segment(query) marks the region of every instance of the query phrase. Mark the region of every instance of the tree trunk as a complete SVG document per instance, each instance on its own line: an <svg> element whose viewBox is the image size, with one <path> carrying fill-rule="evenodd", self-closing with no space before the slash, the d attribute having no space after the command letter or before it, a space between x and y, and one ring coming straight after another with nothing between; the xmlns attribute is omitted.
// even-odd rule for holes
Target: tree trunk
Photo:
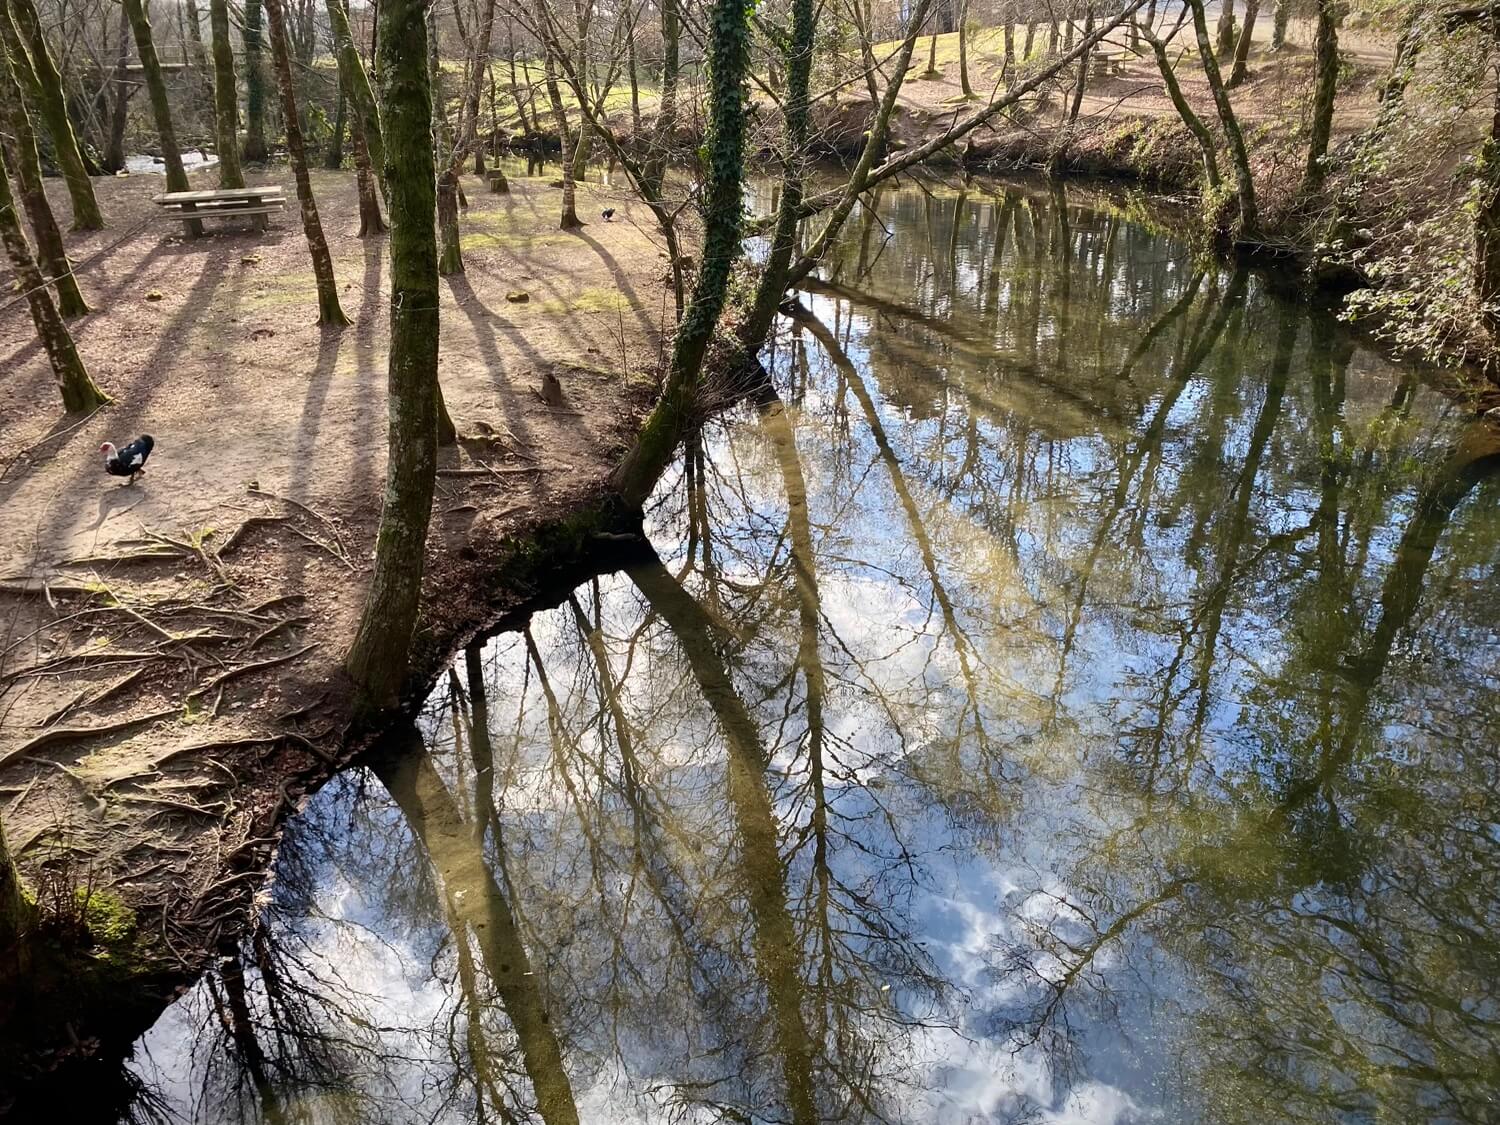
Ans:
<svg viewBox="0 0 1500 1125"><path fill-rule="evenodd" d="M1183 122L1198 142L1203 158L1205 179L1210 189L1217 189L1222 181L1217 162L1216 142L1211 132L1192 108L1182 91L1167 53L1165 44L1150 28L1144 28L1141 33L1152 49L1168 95Z"/></svg>
<svg viewBox="0 0 1500 1125"><path fill-rule="evenodd" d="M804 179L810 135L810 83L816 27L814 0L792 0L790 34L785 46L786 90L783 101L785 147L780 201L770 251L760 277L751 311L742 327L740 338L746 348L758 351L771 328L784 295L800 222L805 185Z"/></svg>
<svg viewBox="0 0 1500 1125"><path fill-rule="evenodd" d="M661 398L646 421L637 440L611 480L624 501L633 508L642 505L672 457L691 411L706 350L724 305L730 278L740 249L743 203L746 84L750 61L749 10L742 0L715 0L708 14L709 116L708 172L704 192L704 238L693 296L675 336L672 355Z"/></svg>
<svg viewBox="0 0 1500 1125"><path fill-rule="evenodd" d="M2 823L0 826L0 986L8 992L12 991L26 964L26 945L34 920L34 910L25 892L8 849Z"/></svg>
<svg viewBox="0 0 1500 1125"><path fill-rule="evenodd" d="M7 163L0 145L0 237L18 282L28 301L36 330L51 363L66 410L70 413L91 411L111 400L94 384L77 352L73 339L57 310L34 259L18 218L9 182Z"/></svg>
<svg viewBox="0 0 1500 1125"><path fill-rule="evenodd" d="M46 195L39 156L29 114L5 51L0 49L0 103L5 106L6 121L11 135L10 151L14 158L17 184L36 241L39 264L57 290L59 313L64 317L79 316L89 311L67 257L64 242Z"/></svg>
<svg viewBox="0 0 1500 1125"><path fill-rule="evenodd" d="M1303 183L1303 192L1313 194L1320 190L1326 177L1325 161L1331 136L1339 64L1337 30L1337 0L1318 0L1317 22L1314 52L1315 70L1315 85L1308 153Z"/></svg>
<svg viewBox="0 0 1500 1125"><path fill-rule="evenodd" d="M360 211L360 225L358 236L362 238L383 233L388 229L382 215L369 153L361 121L356 113L350 122L357 174L358 192Z"/></svg>
<svg viewBox="0 0 1500 1125"><path fill-rule="evenodd" d="M17 77L32 96L52 141L52 152L68 186L68 197L74 205L74 231L96 231L105 227L89 174L68 109L68 98L42 31L42 24L30 0L0 0L0 18L7 46L12 45L12 27L26 44L26 51L12 51L12 61L22 73Z"/></svg>
<svg viewBox="0 0 1500 1125"><path fill-rule="evenodd" d="M362 131L369 162L383 191L385 152L379 108L370 85L369 77L354 41L344 0L326 0L326 8L334 42L342 89L354 106L354 115Z"/></svg>
<svg viewBox="0 0 1500 1125"><path fill-rule="evenodd" d="M130 31L129 17L122 4L120 11L119 32L119 43L113 80L113 99L111 105L110 129L104 159L104 168L113 174L126 168L124 141L128 118L128 103L133 89L128 80L128 66Z"/></svg>
<svg viewBox="0 0 1500 1125"><path fill-rule="evenodd" d="M1067 118L1069 124L1075 123L1079 115L1084 94L1086 90L1090 63L1092 55L1092 49L1085 51L1078 61L1079 70L1074 90L1072 103ZM1094 13L1092 4L1086 9L1083 34L1086 41L1092 33L1094 24Z"/></svg>
<svg viewBox="0 0 1500 1125"><path fill-rule="evenodd" d="M1210 42L1204 9L1203 0L1187 0L1190 6L1201 61L1228 143L1236 175L1236 185L1240 216L1239 238L1244 241L1252 241L1259 237L1258 213L1247 147L1236 115L1222 80L1222 76Z"/></svg>
<svg viewBox="0 0 1500 1125"><path fill-rule="evenodd" d="M380 41L377 71L387 148L387 187L391 218L391 302L388 369L389 448L386 485L372 583L346 667L358 690L357 707L363 718L395 705L406 674L407 656L418 613L425 547L436 474L439 312L431 90L428 76L424 0L383 0L379 7Z"/></svg>
<svg viewBox="0 0 1500 1125"><path fill-rule="evenodd" d="M666 163L674 144L677 119L677 93L680 65L680 32L681 26L679 0L659 0L663 46L663 59L658 114L651 156L647 163L647 181L645 195L659 197L664 180Z"/></svg>
<svg viewBox="0 0 1500 1125"><path fill-rule="evenodd" d="M331 139L324 157L324 167L329 170L339 170L343 162L343 144L347 115L347 99L341 81L337 89L335 119Z"/></svg>
<svg viewBox="0 0 1500 1125"><path fill-rule="evenodd" d="M263 0L245 0L243 29L242 33L246 90L247 131L241 157L248 162L265 162L268 157L265 129L265 84L263 54Z"/></svg>
<svg viewBox="0 0 1500 1125"><path fill-rule="evenodd" d="M544 43L542 50L546 86L559 136L562 183L562 203L559 227L564 230L576 229L583 226L576 213L576 186L573 173L573 159L572 136L556 75L556 71L550 47Z"/></svg>
<svg viewBox="0 0 1500 1125"><path fill-rule="evenodd" d="M935 27L930 37L929 48L929 58L926 71L922 77L930 79L940 77L941 73L936 64L936 56L938 33Z"/></svg>
<svg viewBox="0 0 1500 1125"><path fill-rule="evenodd" d="M1227 85L1231 89L1238 87L1246 77L1248 59L1259 9L1260 0L1246 0L1244 19L1244 26L1238 38L1235 49L1233 66Z"/></svg>
<svg viewBox="0 0 1500 1125"><path fill-rule="evenodd" d="M1273 53L1282 51L1285 46L1287 29L1289 24L1291 0L1275 0L1273 15L1273 29L1270 44L1270 49Z"/></svg>
<svg viewBox="0 0 1500 1125"><path fill-rule="evenodd" d="M66 105L66 97L62 81L45 39L37 12L31 0L0 0L0 35L6 48L12 48L12 60L19 73L17 77L28 95L33 95L53 144L54 154L67 186L73 210L73 230L100 230L104 223ZM26 51L15 51L17 33L26 46Z"/></svg>
<svg viewBox="0 0 1500 1125"><path fill-rule="evenodd" d="M331 256L325 239L311 185L292 81L290 53L281 0L265 0L271 51L281 99L288 153L296 184L303 226L316 278L319 312L317 324L341 326L351 323L341 309Z"/></svg>
<svg viewBox="0 0 1500 1125"><path fill-rule="evenodd" d="M1234 0L1221 0L1221 7L1216 26L1216 54L1219 59L1227 59L1231 57L1234 48L1235 36L1235 23Z"/></svg>
<svg viewBox="0 0 1500 1125"><path fill-rule="evenodd" d="M1015 56L1015 50L1014 27L1008 14L1003 29L1004 56L1001 72L1001 80L1008 83L1016 63Z"/></svg>
<svg viewBox="0 0 1500 1125"><path fill-rule="evenodd" d="M458 177L449 167L442 172L437 181L436 207L440 246L438 273L445 276L464 272L459 237L458 214Z"/></svg>
<svg viewBox="0 0 1500 1125"><path fill-rule="evenodd" d="M238 136L238 95L233 53L231 45L228 0L209 0L214 77L215 122L219 161L219 184L225 190L245 187L240 162L240 150Z"/></svg>
<svg viewBox="0 0 1500 1125"><path fill-rule="evenodd" d="M961 93L967 99L975 96L970 82L968 68L968 27L969 7L968 0L960 0L958 7L958 38Z"/></svg>
<svg viewBox="0 0 1500 1125"><path fill-rule="evenodd" d="M132 28L157 128L165 169L168 190L172 192L188 191L190 186L182 161L171 116L169 97L155 49L150 24L142 0L123 0ZM201 223L192 223L193 234L202 233Z"/></svg>

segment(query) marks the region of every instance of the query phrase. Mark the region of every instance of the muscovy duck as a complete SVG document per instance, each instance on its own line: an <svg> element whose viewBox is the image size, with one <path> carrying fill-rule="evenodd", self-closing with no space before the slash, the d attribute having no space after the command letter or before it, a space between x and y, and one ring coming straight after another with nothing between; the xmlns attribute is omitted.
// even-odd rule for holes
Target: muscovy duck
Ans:
<svg viewBox="0 0 1500 1125"><path fill-rule="evenodd" d="M126 485L132 484L137 476L144 472L144 464L154 448L154 440L151 435L145 434L117 449L113 443L105 442L100 447L100 452L105 456L104 466L107 473L117 476L127 477Z"/></svg>

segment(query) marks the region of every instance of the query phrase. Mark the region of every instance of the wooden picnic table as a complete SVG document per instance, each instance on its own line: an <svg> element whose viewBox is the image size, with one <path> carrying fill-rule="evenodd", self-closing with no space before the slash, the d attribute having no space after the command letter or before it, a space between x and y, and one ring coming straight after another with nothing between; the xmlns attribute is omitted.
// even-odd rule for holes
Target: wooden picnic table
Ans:
<svg viewBox="0 0 1500 1125"><path fill-rule="evenodd" d="M202 220L207 217L251 217L257 229L266 230L268 215L284 209L285 199L281 185L264 185L252 187L163 193L154 196L152 202L164 209L160 217L184 222L189 237L195 237L203 233Z"/></svg>

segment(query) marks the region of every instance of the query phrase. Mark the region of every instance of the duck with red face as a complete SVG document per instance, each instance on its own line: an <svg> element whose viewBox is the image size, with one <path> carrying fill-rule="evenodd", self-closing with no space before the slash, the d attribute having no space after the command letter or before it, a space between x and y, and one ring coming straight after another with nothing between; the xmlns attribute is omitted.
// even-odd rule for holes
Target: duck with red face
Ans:
<svg viewBox="0 0 1500 1125"><path fill-rule="evenodd" d="M147 433L117 449L113 443L105 442L100 447L100 453L104 455L104 466L107 473L116 476L127 477L126 486L133 484L136 477L144 472L144 464L154 448L154 438Z"/></svg>

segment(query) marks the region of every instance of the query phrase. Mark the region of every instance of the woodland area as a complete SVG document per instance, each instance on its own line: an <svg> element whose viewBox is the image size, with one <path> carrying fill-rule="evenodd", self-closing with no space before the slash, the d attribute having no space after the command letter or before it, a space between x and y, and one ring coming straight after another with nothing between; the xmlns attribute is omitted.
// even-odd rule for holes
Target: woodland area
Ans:
<svg viewBox="0 0 1500 1125"><path fill-rule="evenodd" d="M1190 199L1189 233L1204 251L1278 268L1402 353L1449 366L1474 413L1492 413L1500 338L1500 7L1426 0L1207 0L762 0L388 0L355 6L334 0L137 0L0 0L0 234L9 268L0 309L8 439L0 474L3 526L0 813L0 1022L46 1019L34 983L151 987L202 961L245 910L286 812L425 689L452 648L583 559L639 539L642 513L688 434L765 382L761 349L881 190L919 176L1032 166L1144 184ZM285 175L297 204L264 235L159 214L164 191L236 191ZM127 442L150 431L156 458L126 488L100 477L91 441ZM227 773L202 790L163 783L184 762ZM760 176L771 204L752 215L745 201ZM88 746L87 765L46 755ZM188 858L165 864L164 841Z"/></svg>

